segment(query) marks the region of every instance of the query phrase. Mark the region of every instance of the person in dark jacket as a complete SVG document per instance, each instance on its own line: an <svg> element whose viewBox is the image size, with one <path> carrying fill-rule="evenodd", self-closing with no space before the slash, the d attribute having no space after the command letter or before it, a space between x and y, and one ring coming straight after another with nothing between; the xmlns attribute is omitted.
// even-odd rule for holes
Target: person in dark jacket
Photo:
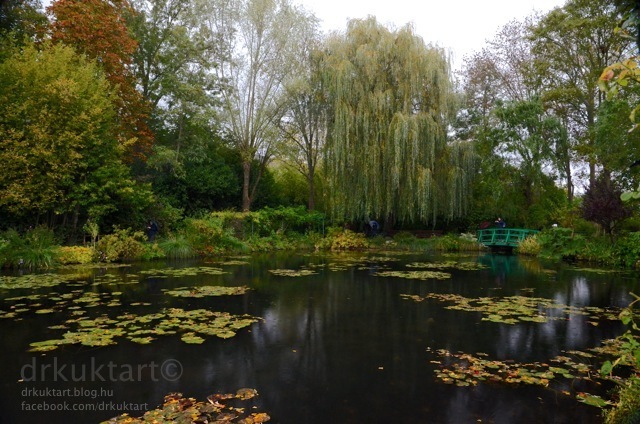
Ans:
<svg viewBox="0 0 640 424"><path fill-rule="evenodd" d="M157 223L153 220L149 220L149 221L146 228L147 232L148 240L150 242L154 242L155 238L156 235L158 231L158 227Z"/></svg>

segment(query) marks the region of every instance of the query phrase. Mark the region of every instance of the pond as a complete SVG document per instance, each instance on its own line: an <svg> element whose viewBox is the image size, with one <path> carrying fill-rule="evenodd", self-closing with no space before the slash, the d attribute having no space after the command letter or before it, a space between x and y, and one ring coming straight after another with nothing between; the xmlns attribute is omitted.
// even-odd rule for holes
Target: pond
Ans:
<svg viewBox="0 0 640 424"><path fill-rule="evenodd" d="M632 300L628 292L638 292L638 274L583 268L504 255L436 255L397 253L344 254L288 254L220 258L216 262L188 261L138 264L100 268L68 268L36 275L5 274L0 280L0 341L3 347L0 371L0 423L97 423L127 412L134 416L162 405L164 396L175 391L204 402L209 395L255 388L259 396L244 399L236 413L267 413L273 423L460 423L481 422L504 423L601 423L600 409L576 400L582 392L605 397L612 384L597 378L603 341L618 336L624 329L613 317Z"/></svg>

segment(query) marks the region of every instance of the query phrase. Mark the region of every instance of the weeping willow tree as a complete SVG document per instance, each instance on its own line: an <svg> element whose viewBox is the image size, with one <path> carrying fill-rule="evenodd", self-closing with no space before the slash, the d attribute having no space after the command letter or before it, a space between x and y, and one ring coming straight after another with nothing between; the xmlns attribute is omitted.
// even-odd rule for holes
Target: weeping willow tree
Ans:
<svg viewBox="0 0 640 424"><path fill-rule="evenodd" d="M445 122L451 97L451 87L448 58L441 49L427 46L410 25L393 32L378 23L374 17L361 20L350 20L345 34L335 34L327 40L323 70L332 115L327 138L325 162L327 169L332 214L339 218L360 219L367 216L393 220L434 222L439 215L451 218L464 214L471 172L472 155L466 144L458 142L447 145Z"/></svg>

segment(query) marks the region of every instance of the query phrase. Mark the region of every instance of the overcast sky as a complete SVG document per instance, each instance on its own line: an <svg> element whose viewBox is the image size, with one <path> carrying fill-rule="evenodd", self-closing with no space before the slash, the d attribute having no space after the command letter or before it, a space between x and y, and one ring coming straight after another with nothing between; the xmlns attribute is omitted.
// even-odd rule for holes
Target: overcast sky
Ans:
<svg viewBox="0 0 640 424"><path fill-rule="evenodd" d="M493 38L497 31L508 22L515 19L519 20L537 11L546 12L556 7L564 5L564 0L428 0L292 0L301 5L321 20L321 27L325 31L346 29L347 20L354 18L364 18L369 15L375 16L380 23L400 27L412 21L416 31L426 42L438 45L451 51L455 69L459 68L464 56L480 49L485 45L485 41Z"/></svg>

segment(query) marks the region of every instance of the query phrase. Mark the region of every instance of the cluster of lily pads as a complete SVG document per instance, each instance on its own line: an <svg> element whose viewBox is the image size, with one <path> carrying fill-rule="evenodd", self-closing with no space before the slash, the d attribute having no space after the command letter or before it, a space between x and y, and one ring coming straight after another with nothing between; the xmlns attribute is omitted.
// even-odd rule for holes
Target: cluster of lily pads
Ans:
<svg viewBox="0 0 640 424"><path fill-rule="evenodd" d="M507 324L515 324L519 322L532 322L543 323L553 320L566 319L564 315L582 315L587 317L593 325L597 325L600 319L617 320L619 311L595 307L586 307L582 308L561 304L549 299L524 296L494 297L468 298L460 295L450 294L429 293L424 296L401 294L403 298L421 302L427 299L434 299L444 302L450 302L455 304L444 307L448 309L472 312L480 312L484 315L481 320ZM555 311L557 314L551 314L547 311Z"/></svg>
<svg viewBox="0 0 640 424"><path fill-rule="evenodd" d="M294 270L292 269L273 269L268 271L273 274L278 276L295 277L305 276L317 274L317 272L307 269Z"/></svg>
<svg viewBox="0 0 640 424"><path fill-rule="evenodd" d="M186 398L180 393L173 393L165 396L163 405L155 410L147 411L143 416L138 418L125 414L115 417L104 422L101 424L133 424L156 423L221 423L256 424L268 422L271 417L265 412L248 412L248 408L239 406L228 405L228 403L235 403L248 400L258 395L256 389L244 388L239 390L234 394L216 394L208 396L206 401L198 401L193 398Z"/></svg>
<svg viewBox="0 0 640 424"><path fill-rule="evenodd" d="M503 361L486 359L489 355L482 353L473 354L461 352L454 353L444 349L439 349L434 352L445 360L430 361L439 366L434 372L438 380L447 384L453 384L460 387L475 386L482 382L490 382L506 384L520 384L539 385L545 387L549 386L550 382L560 378L586 380L592 381L603 378L594 364L598 362L592 359L599 355L619 355L621 342L615 339L604 341L602 346L593 348L583 351L572 350L555 357L546 362L520 363L513 361ZM578 401L594 406L603 407L612 403L598 396L583 392L577 392L576 397ZM562 390L562 394L570 396L570 391ZM430 348L426 348L428 352L433 352Z"/></svg>
<svg viewBox="0 0 640 424"><path fill-rule="evenodd" d="M410 268L433 269L456 269L468 271L472 271L484 269L489 268L485 265L481 264L477 262L467 262L447 261L442 262L415 262L407 264L406 267Z"/></svg>
<svg viewBox="0 0 640 424"><path fill-rule="evenodd" d="M221 275L227 273L220 268L216 267L201 266L201 267L170 268L144 270L139 273L145 275L148 277L175 277L196 276L200 274L211 275Z"/></svg>
<svg viewBox="0 0 640 424"><path fill-rule="evenodd" d="M122 306L121 291L85 291L92 274L83 275L70 268L75 273L65 274L39 274L17 277L0 277L0 289L33 289L53 287L62 284L83 286L66 293L35 293L28 295L9 297L2 300L6 306L0 312L0 318L20 319L27 314L42 314L65 313L68 318L63 323L49 326L53 330L65 330L63 337L31 343L31 351L46 352L64 345L80 344L87 346L101 346L115 344L120 337L136 343L147 344L159 336L179 333L184 343L203 343L207 335L225 338L233 337L238 330L256 322L259 318L246 315L236 316L221 312L214 312L202 309L188 311L176 308L164 309L157 313L144 315L129 313L122 314L115 318L105 315L92 318L87 317L89 308ZM108 274L96 275L91 285L139 283L141 278L166 277L181 277L201 275L218 275L226 273L219 267L204 266L172 269L154 269L119 275ZM162 290L165 294L176 297L199 298L211 296L242 295L249 291L248 287L197 286ZM130 302L126 306L151 306L149 302Z"/></svg>
<svg viewBox="0 0 640 424"><path fill-rule="evenodd" d="M375 273L376 276L387 277L395 277L400 278L422 280L435 279L442 280L451 278L452 274L438 271L381 271Z"/></svg>
<svg viewBox="0 0 640 424"><path fill-rule="evenodd" d="M13 289L30 289L44 287L53 287L61 284L68 283L77 282L79 276L75 275L62 275L47 273L49 274L32 274L20 276L0 276L0 290Z"/></svg>
<svg viewBox="0 0 640 424"><path fill-rule="evenodd" d="M269 270L272 274L280 276L296 277L305 276L316 274L314 269L325 268L331 271L344 271L353 268L360 270L372 270L376 271L374 275L384 277L392 277L423 280L432 279L447 279L451 278L451 274L440 270L446 269L473 270L483 269L487 266L474 262L461 262L451 261L427 263L428 262L415 262L405 265L409 268L428 269L426 270L416 270L406 271L390 270L386 264L390 262L396 262L401 259L391 256L373 256L356 258L351 256L337 256L330 257L331 262L327 264L310 264L298 270L286 269L281 269ZM439 271L433 271L434 268Z"/></svg>
<svg viewBox="0 0 640 424"><path fill-rule="evenodd" d="M592 377L598 372L585 364L573 361L569 358L564 356L553 358L549 362L564 363L565 367L559 365L553 366L547 363L520 363L485 359L489 356L483 353L472 354L459 352L453 353L444 349L438 349L437 354L448 359L448 364L443 365L441 361L432 361L432 363L440 364L441 368L435 370L437 378L442 382L459 386L465 386L476 385L481 382L486 381L514 384L528 384L548 386L550 381L559 377L571 379L576 378L583 378L587 379Z"/></svg>
<svg viewBox="0 0 640 424"><path fill-rule="evenodd" d="M422 270L400 271L379 271L374 275L385 277L392 277L409 279L424 280L434 279L439 280L443 280L451 278L452 274L447 272L441 271L445 269L456 269L468 271L484 269L487 266L474 262L466 262L447 261L443 262L414 262L406 265L407 268L418 269Z"/></svg>
<svg viewBox="0 0 640 424"><path fill-rule="evenodd" d="M222 286L198 286L189 288L185 287L170 289L164 289L162 290L165 294L176 297L194 298L198 298L214 296L235 295L242 295L250 290L247 286L230 287Z"/></svg>
<svg viewBox="0 0 640 424"><path fill-rule="evenodd" d="M126 314L113 318L105 315L92 319L85 317L69 319L62 325L54 326L55 329L68 329L61 338L30 343L31 351L43 352L53 350L63 345L79 344L92 347L116 344L116 338L126 338L135 343L144 344L150 343L159 336L182 333L181 339L186 343L199 344L205 340L202 336L216 336L220 338L229 338L234 336L237 330L246 327L260 319L247 315L235 316L225 312L215 312L203 309L191 310L185 310L178 308L169 308L153 314L140 315L132 314Z"/></svg>
<svg viewBox="0 0 640 424"><path fill-rule="evenodd" d="M82 308L91 308L99 306L116 307L122 305L118 297L123 293L119 292L86 292L79 288L68 293L58 294L35 294L13 297L4 299L5 302L17 302L8 307L8 311L0 310L0 318L8 318L18 320L22 319L22 315L27 313L46 314L69 311L74 315L81 315L87 312ZM148 303L140 302L130 304L133 306L144 305L149 305Z"/></svg>

